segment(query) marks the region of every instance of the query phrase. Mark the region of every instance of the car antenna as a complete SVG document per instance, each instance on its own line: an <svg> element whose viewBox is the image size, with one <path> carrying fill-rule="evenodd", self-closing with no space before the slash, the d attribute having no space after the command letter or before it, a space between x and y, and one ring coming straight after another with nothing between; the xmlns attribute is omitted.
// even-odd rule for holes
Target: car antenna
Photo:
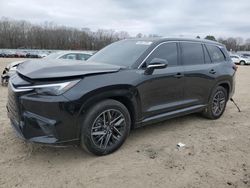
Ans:
<svg viewBox="0 0 250 188"><path fill-rule="evenodd" d="M230 98L230 102L231 100L236 107L237 107L238 111L238 112L242 112L241 111L239 107L233 99L234 98Z"/></svg>

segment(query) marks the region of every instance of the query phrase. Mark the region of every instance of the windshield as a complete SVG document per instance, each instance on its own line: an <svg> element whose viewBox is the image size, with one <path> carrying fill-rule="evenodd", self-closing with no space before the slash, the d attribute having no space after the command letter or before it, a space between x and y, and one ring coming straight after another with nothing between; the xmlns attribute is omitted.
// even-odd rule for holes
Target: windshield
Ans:
<svg viewBox="0 0 250 188"><path fill-rule="evenodd" d="M146 41L126 40L121 40L123 41L116 42L109 45L98 52L87 60L88 61L99 62L109 64L124 66L128 67L129 66L133 65L136 61L149 47L152 43L151 41Z"/></svg>

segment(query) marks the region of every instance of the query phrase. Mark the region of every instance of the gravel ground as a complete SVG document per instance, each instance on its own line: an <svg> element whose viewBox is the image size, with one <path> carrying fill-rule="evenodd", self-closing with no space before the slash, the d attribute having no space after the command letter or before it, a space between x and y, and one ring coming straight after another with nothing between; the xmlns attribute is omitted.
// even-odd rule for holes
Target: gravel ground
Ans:
<svg viewBox="0 0 250 188"><path fill-rule="evenodd" d="M57 148L48 147L24 142L17 138L13 132L6 114L7 88L0 86L0 187L21 187L25 188L32 187L117 187L121 188L136 187L186 187L200 187L204 188L209 187L217 188L224 187L250 187L250 122L249 118L250 114L250 66L240 66L237 73L237 81L236 92L234 98L243 111L239 113L233 104L229 101L225 113L219 120L213 121L205 119L196 114L170 120L166 121L162 123L133 130L124 145L116 152L110 155L102 157L97 157L86 153L77 147ZM2 70L7 63L16 59L0 59L0 70ZM179 142L186 143L185 147L178 150L175 145Z"/></svg>

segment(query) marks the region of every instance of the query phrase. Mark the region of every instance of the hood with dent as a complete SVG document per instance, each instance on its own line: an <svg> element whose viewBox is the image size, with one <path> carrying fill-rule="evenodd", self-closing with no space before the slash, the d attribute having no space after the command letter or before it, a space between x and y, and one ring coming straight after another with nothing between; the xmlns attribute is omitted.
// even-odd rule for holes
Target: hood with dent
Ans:
<svg viewBox="0 0 250 188"><path fill-rule="evenodd" d="M39 79L60 78L68 77L81 76L93 74L108 73L110 73L119 71L121 67L119 66L108 64L99 63L93 62L78 61L70 60L63 60L59 59L53 60L48 60L43 59L39 60L33 60L27 61L19 65L17 69L17 72L22 75L31 79Z"/></svg>

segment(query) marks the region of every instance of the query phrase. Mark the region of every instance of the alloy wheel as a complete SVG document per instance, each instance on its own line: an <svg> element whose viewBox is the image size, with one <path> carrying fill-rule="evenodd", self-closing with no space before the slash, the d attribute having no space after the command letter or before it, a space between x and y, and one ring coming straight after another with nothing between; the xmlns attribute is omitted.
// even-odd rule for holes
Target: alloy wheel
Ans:
<svg viewBox="0 0 250 188"><path fill-rule="evenodd" d="M225 95L223 91L219 91L217 92L216 92L213 98L212 109L212 111L215 116L219 116L222 112L223 113L226 103L226 99Z"/></svg>
<svg viewBox="0 0 250 188"><path fill-rule="evenodd" d="M114 145L120 141L125 132L126 123L124 115L119 111L115 109L109 109L104 111L100 114L98 116L95 120L92 126L91 131L91 138L95 145L102 149L106 149L106 148L111 146Z"/></svg>

